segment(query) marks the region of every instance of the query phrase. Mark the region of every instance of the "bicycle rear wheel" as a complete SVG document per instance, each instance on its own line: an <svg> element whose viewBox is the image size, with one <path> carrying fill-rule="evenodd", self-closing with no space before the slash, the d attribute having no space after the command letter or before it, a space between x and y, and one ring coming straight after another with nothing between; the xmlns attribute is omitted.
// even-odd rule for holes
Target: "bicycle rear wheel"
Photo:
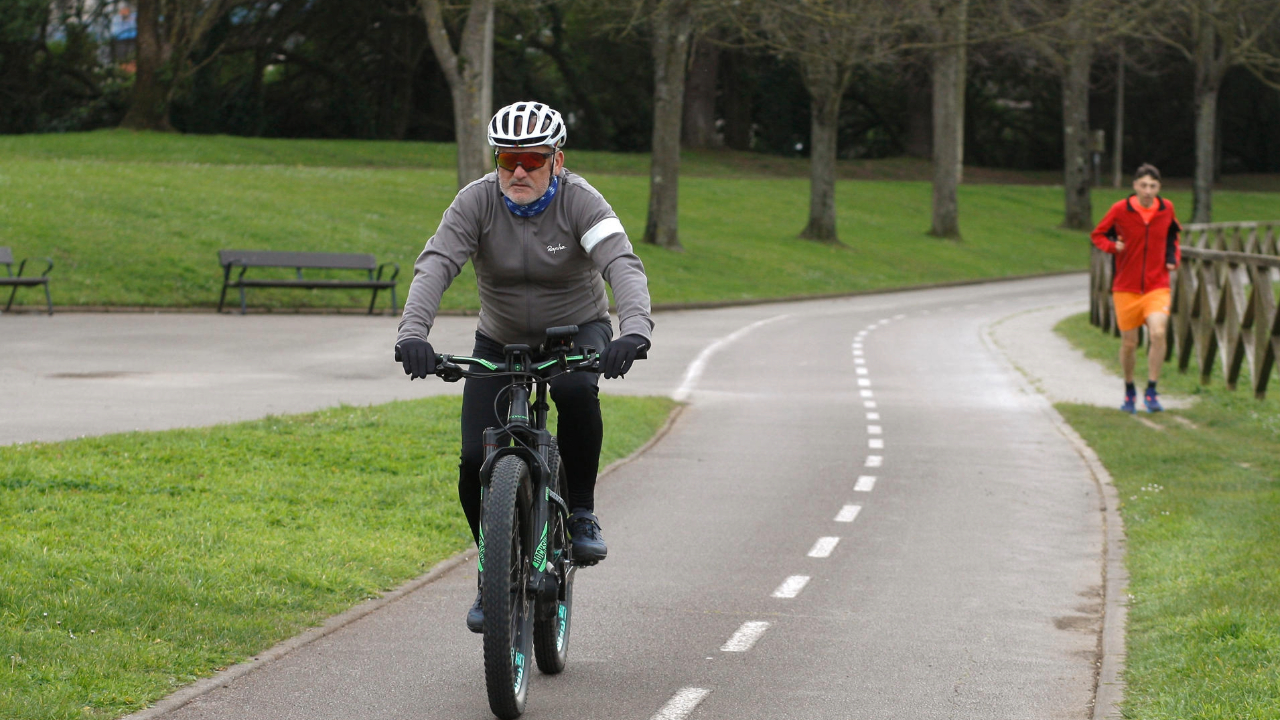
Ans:
<svg viewBox="0 0 1280 720"><path fill-rule="evenodd" d="M531 550L525 525L530 505L530 473L525 461L515 456L506 456L499 460L493 471L482 508L481 536L484 547L482 561L482 602L484 610L483 641L486 684L490 706L495 715L504 720L512 720L521 715L525 706L529 681L528 662L532 643L533 595L529 590Z"/></svg>
<svg viewBox="0 0 1280 720"><path fill-rule="evenodd" d="M554 602L539 605L534 620L534 647L537 666L544 674L559 674L566 665L572 614L572 588L574 569L568 558L568 536L564 518L555 505L548 503L550 507L548 561L556 570L559 576L559 595ZM552 476L557 478L554 486L557 494L564 498L567 492L567 481L557 446L553 444L550 460Z"/></svg>

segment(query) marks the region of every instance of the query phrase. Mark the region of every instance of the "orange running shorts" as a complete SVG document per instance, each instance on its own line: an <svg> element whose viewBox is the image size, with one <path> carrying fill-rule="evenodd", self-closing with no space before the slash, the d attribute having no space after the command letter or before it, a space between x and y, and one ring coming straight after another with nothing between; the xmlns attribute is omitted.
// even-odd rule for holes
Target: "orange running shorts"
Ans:
<svg viewBox="0 0 1280 720"><path fill-rule="evenodd" d="M1136 329L1144 325L1147 317L1157 313L1168 315L1170 311L1171 301L1171 293L1169 288L1162 288L1142 294L1125 292L1113 292L1113 299L1118 327L1122 332Z"/></svg>

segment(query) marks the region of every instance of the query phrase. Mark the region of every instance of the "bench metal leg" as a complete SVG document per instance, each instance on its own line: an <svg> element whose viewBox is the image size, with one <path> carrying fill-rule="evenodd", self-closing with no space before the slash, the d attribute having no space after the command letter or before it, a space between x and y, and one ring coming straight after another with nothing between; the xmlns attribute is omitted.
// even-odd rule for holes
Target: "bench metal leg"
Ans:
<svg viewBox="0 0 1280 720"><path fill-rule="evenodd" d="M222 288L218 305L216 313L221 313L224 306L226 292L228 287L225 281Z"/></svg>
<svg viewBox="0 0 1280 720"><path fill-rule="evenodd" d="M367 314L372 315L375 307L377 294L378 294L379 288L374 288L373 291L371 300Z"/></svg>
<svg viewBox="0 0 1280 720"><path fill-rule="evenodd" d="M5 308L5 312L9 312L15 295L18 288L18 286L14 285Z"/></svg>
<svg viewBox="0 0 1280 720"><path fill-rule="evenodd" d="M241 314L243 315L247 314L247 310L245 293L245 289L242 284L239 288L240 301L241 309Z"/></svg>
<svg viewBox="0 0 1280 720"><path fill-rule="evenodd" d="M47 303L48 309L48 315L51 316L53 315L53 310L49 288L47 280L43 285Z"/></svg>

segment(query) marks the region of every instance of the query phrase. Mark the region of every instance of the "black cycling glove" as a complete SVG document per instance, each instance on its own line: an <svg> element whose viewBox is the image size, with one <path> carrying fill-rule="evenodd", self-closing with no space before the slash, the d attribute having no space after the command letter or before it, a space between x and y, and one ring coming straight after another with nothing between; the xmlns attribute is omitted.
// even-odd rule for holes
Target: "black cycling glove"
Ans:
<svg viewBox="0 0 1280 720"><path fill-rule="evenodd" d="M645 337L633 334L628 334L620 337L610 343L603 355L601 361L601 369L605 378L615 378L625 375L629 370L641 351L647 350L651 345Z"/></svg>
<svg viewBox="0 0 1280 720"><path fill-rule="evenodd" d="M402 363L405 374L410 375L411 379L418 378L425 378L435 373L436 355L430 343L425 340L416 338L408 338L397 343L395 347L395 358Z"/></svg>

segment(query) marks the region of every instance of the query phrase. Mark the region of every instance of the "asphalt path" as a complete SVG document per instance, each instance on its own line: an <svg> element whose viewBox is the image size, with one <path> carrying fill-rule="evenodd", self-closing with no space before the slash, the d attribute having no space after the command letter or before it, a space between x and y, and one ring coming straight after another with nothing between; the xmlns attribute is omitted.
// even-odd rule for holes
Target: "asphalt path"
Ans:
<svg viewBox="0 0 1280 720"><path fill-rule="evenodd" d="M989 326L1021 311L1083 299L1084 280L1069 277L814 302L661 314L652 358L604 391L677 395L690 403L662 442L602 480L596 503L611 550L607 562L577 574L569 667L559 677L533 676L527 718L1085 718L1091 714L1102 603L1102 520L1098 490L1086 466L1012 365L988 339ZM32 400L55 398L30 431L4 414L0 443L101 432L113 417L148 427L200 424L347 402L360 404L457 388L405 380L386 369L390 319L160 316L151 324L100 315L94 324L109 347L112 333L146 334L158 357L56 357L54 369L22 357L10 342L0 348L1 388ZM479 637L466 632L462 618L474 595L474 569L469 563L349 625L203 695L167 718L488 718ZM467 350L474 319L450 318L432 335L440 351ZM18 318L27 350L48 342L50 318ZM178 370L194 347L207 347L210 357ZM168 405L173 413L132 407L142 398ZM220 401L186 415L185 406L216 394ZM82 407L74 421L60 412Z"/></svg>

